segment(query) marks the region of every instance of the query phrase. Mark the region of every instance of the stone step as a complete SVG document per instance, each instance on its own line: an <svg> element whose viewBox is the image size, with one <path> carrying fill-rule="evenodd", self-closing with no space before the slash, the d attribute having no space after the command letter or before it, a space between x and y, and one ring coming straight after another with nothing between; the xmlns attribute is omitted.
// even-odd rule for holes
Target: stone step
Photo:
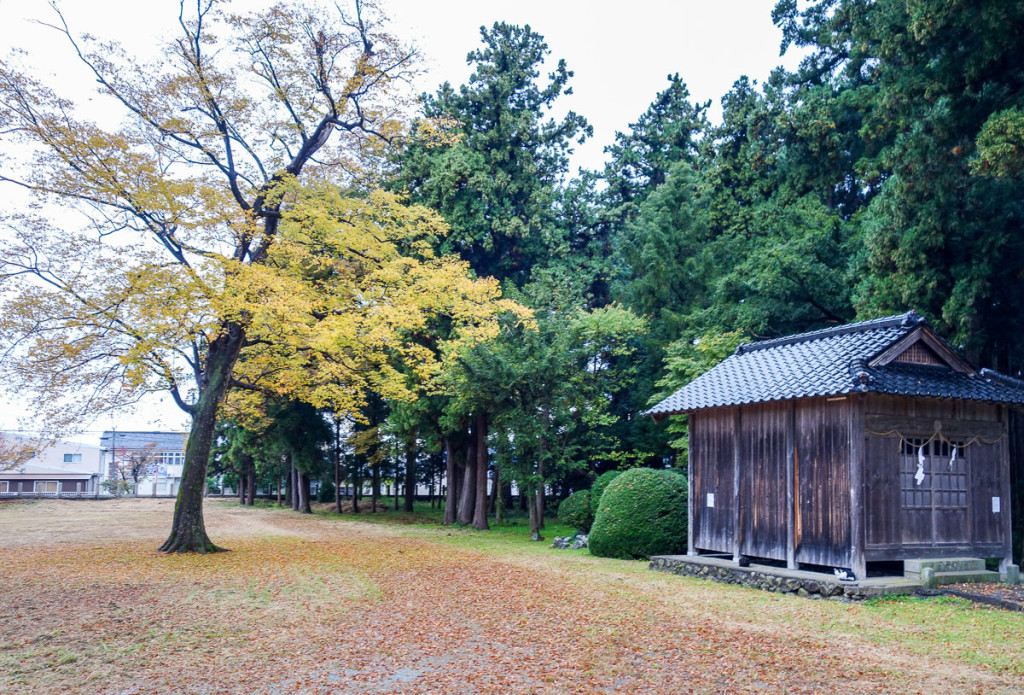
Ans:
<svg viewBox="0 0 1024 695"><path fill-rule="evenodd" d="M904 561L904 575L910 578L919 578L924 568L931 568L936 574L952 572L974 572L985 571L985 560L976 558L943 558L939 559L917 559Z"/></svg>
<svg viewBox="0 0 1024 695"><path fill-rule="evenodd" d="M1000 573L986 570L967 572L933 572L931 568L925 568L922 574L921 581L926 587L931 588L948 585L966 583L997 583L1001 581Z"/></svg>
<svg viewBox="0 0 1024 695"><path fill-rule="evenodd" d="M971 572L936 572L935 577L936 585L945 585L961 583L975 583L1000 582L1000 573L991 571L982 570Z"/></svg>

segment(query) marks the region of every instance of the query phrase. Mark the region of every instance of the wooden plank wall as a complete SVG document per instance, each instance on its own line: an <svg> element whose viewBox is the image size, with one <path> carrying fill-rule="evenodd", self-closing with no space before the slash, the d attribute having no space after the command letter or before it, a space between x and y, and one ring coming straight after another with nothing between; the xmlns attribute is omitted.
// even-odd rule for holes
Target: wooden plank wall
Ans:
<svg viewBox="0 0 1024 695"><path fill-rule="evenodd" d="M972 444L967 452L969 509L948 515L903 509L900 470L900 438L862 434L861 426L878 426L882 416L899 421L924 423L923 437L932 435L936 419L943 422L952 439L965 434L964 428L976 427L988 437L1005 425L999 407L978 403L867 395L839 400L811 399L795 402L758 404L704 411L690 415L691 466L693 506L691 551L711 551L824 566L853 567L862 556L853 546L862 543L870 561L922 556L921 532L934 529L950 553L970 550L970 543L989 555L1007 540L1006 521L1010 503L1007 492L1008 445L1005 439L994 445ZM861 458L860 487L853 489L851 456ZM861 498L861 514L853 514L851 497ZM993 497L1000 497L1003 513L992 513ZM921 515L920 523L908 519L908 513Z"/></svg>
<svg viewBox="0 0 1024 695"><path fill-rule="evenodd" d="M809 399L797 402L796 407L795 528L796 560L800 563L838 567L851 567L850 498L851 400Z"/></svg>
<svg viewBox="0 0 1024 695"><path fill-rule="evenodd" d="M690 414L690 434L692 489L694 499L693 550L734 553L783 561L842 567L850 567L850 497L849 464L852 408L849 400L833 401L815 399L799 402L783 402L747 405L737 408L722 408ZM739 463L738 491L733 478L737 459ZM715 507L708 507L708 494L714 494Z"/></svg>
<svg viewBox="0 0 1024 695"><path fill-rule="evenodd" d="M785 560L787 549L787 480L786 461L789 450L788 435L790 404L785 402L742 406L742 450L740 474L740 554L756 557Z"/></svg>
<svg viewBox="0 0 1024 695"><path fill-rule="evenodd" d="M734 549L734 512L733 460L735 440L733 409L713 409L690 414L689 418L691 494L693 501L694 516L692 520L694 546L691 551L700 550L732 553ZM708 494L714 495L714 506L708 506Z"/></svg>
<svg viewBox="0 0 1024 695"><path fill-rule="evenodd" d="M917 556L946 547L954 553L970 553L970 546L979 546L978 552L992 552L992 546L1004 543L1004 514L993 512L993 497L999 497L1003 508L1010 502L1002 499L1008 464L1008 446L1005 438L994 444L972 443L967 449L960 464L967 467L968 510L909 510L903 508L900 473L901 453L899 437L865 434L865 496L867 549L872 559L898 559ZM867 430L883 431L889 427L898 428L905 437L931 438L938 421L949 439L967 441L976 433L992 439L1005 427L999 407L990 404L942 399L915 399L891 396L870 395L865 401ZM929 476L940 475L939 470L927 470ZM928 464L935 469L935 462L929 458ZM943 503L940 494L935 504Z"/></svg>
<svg viewBox="0 0 1024 695"><path fill-rule="evenodd" d="M899 454L901 442L899 437L894 435L885 437L868 435L866 439L865 452L865 506L866 539L868 548L897 547L902 543L900 518L901 498L901 488L899 472Z"/></svg>
<svg viewBox="0 0 1024 695"><path fill-rule="evenodd" d="M1009 433L1008 440L1009 474L1007 485L1011 491L1011 509L1012 531L1009 535L1013 538L1013 557L1018 565L1024 564L1024 412L1015 409L1011 409L1007 412Z"/></svg>
<svg viewBox="0 0 1024 695"><path fill-rule="evenodd" d="M1004 474L1002 463L1005 458L1006 442L1004 439L997 444L987 446L979 444L973 445L969 448L970 480L968 487L970 502L968 512L972 541L976 543L999 543L1003 541L1003 514L1008 513L1010 500L1005 499L1002 494ZM992 504L993 497L1000 497L1000 514L993 513Z"/></svg>

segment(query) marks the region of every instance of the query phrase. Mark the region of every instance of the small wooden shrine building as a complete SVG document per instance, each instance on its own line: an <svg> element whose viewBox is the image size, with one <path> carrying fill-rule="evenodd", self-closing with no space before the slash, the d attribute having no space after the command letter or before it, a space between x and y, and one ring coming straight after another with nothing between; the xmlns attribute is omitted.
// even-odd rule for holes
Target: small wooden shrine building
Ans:
<svg viewBox="0 0 1024 695"><path fill-rule="evenodd" d="M851 568L856 576L865 577L868 563L955 557L999 558L1003 567L1012 561L1007 425L1009 404L1024 404L1024 383L968 364L915 312L740 346L733 355L648 411L657 420L682 412L689 415L689 555L721 554L775 561L791 569Z"/></svg>

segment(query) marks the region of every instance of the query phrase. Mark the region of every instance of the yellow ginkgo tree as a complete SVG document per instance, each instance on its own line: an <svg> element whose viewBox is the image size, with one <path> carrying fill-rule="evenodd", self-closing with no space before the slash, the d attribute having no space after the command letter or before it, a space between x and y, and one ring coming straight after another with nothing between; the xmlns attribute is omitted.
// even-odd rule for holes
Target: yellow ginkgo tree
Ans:
<svg viewBox="0 0 1024 695"><path fill-rule="evenodd" d="M18 65L18 55L0 62L0 183L28 190L39 204L29 212L5 212L0 253L0 368L5 383L36 394L36 405L54 424L130 404L149 391L164 390L193 418L182 481L165 552L217 551L203 527L202 494L218 408L232 389L259 390L354 412L370 387L397 398L411 398L392 368L396 352L429 379L441 371L440 359L401 342L403 335L442 316L453 325L452 343L476 341L493 333L493 317L502 307L495 283L468 278L464 264L430 255L431 239L445 230L437 217L372 187L382 148L400 133L402 104L393 89L412 68L413 53L383 30L377 10L359 0L350 8L282 4L258 13L235 15L223 1L199 0L192 15L183 6L176 33L156 63L143 63L114 44L74 36L57 9L53 24L97 83L104 102L121 110L122 126L110 130L81 117L78 107Z"/></svg>

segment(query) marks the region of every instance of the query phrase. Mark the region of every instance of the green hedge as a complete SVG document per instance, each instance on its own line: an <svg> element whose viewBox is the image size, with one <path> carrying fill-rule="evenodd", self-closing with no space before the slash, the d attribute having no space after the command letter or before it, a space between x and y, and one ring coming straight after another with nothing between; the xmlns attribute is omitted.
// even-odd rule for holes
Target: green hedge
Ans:
<svg viewBox="0 0 1024 695"><path fill-rule="evenodd" d="M320 484L320 485L317 497L317 501L321 503L329 503L335 501L335 490L333 482L329 479L323 479Z"/></svg>
<svg viewBox="0 0 1024 695"><path fill-rule="evenodd" d="M622 474L622 471L612 470L604 473L597 477L590 489L591 494L590 499L592 514L596 517L602 495L607 486L616 478Z"/></svg>
<svg viewBox="0 0 1024 695"><path fill-rule="evenodd" d="M671 471L636 468L625 472L613 480L605 489L589 536L588 545L591 553L597 556L630 559L685 552L687 535L687 491L685 478Z"/></svg>
<svg viewBox="0 0 1024 695"><path fill-rule="evenodd" d="M590 530L594 517L591 507L591 490L581 490L571 494L558 505L558 517L561 522L571 526L581 532L586 533Z"/></svg>

